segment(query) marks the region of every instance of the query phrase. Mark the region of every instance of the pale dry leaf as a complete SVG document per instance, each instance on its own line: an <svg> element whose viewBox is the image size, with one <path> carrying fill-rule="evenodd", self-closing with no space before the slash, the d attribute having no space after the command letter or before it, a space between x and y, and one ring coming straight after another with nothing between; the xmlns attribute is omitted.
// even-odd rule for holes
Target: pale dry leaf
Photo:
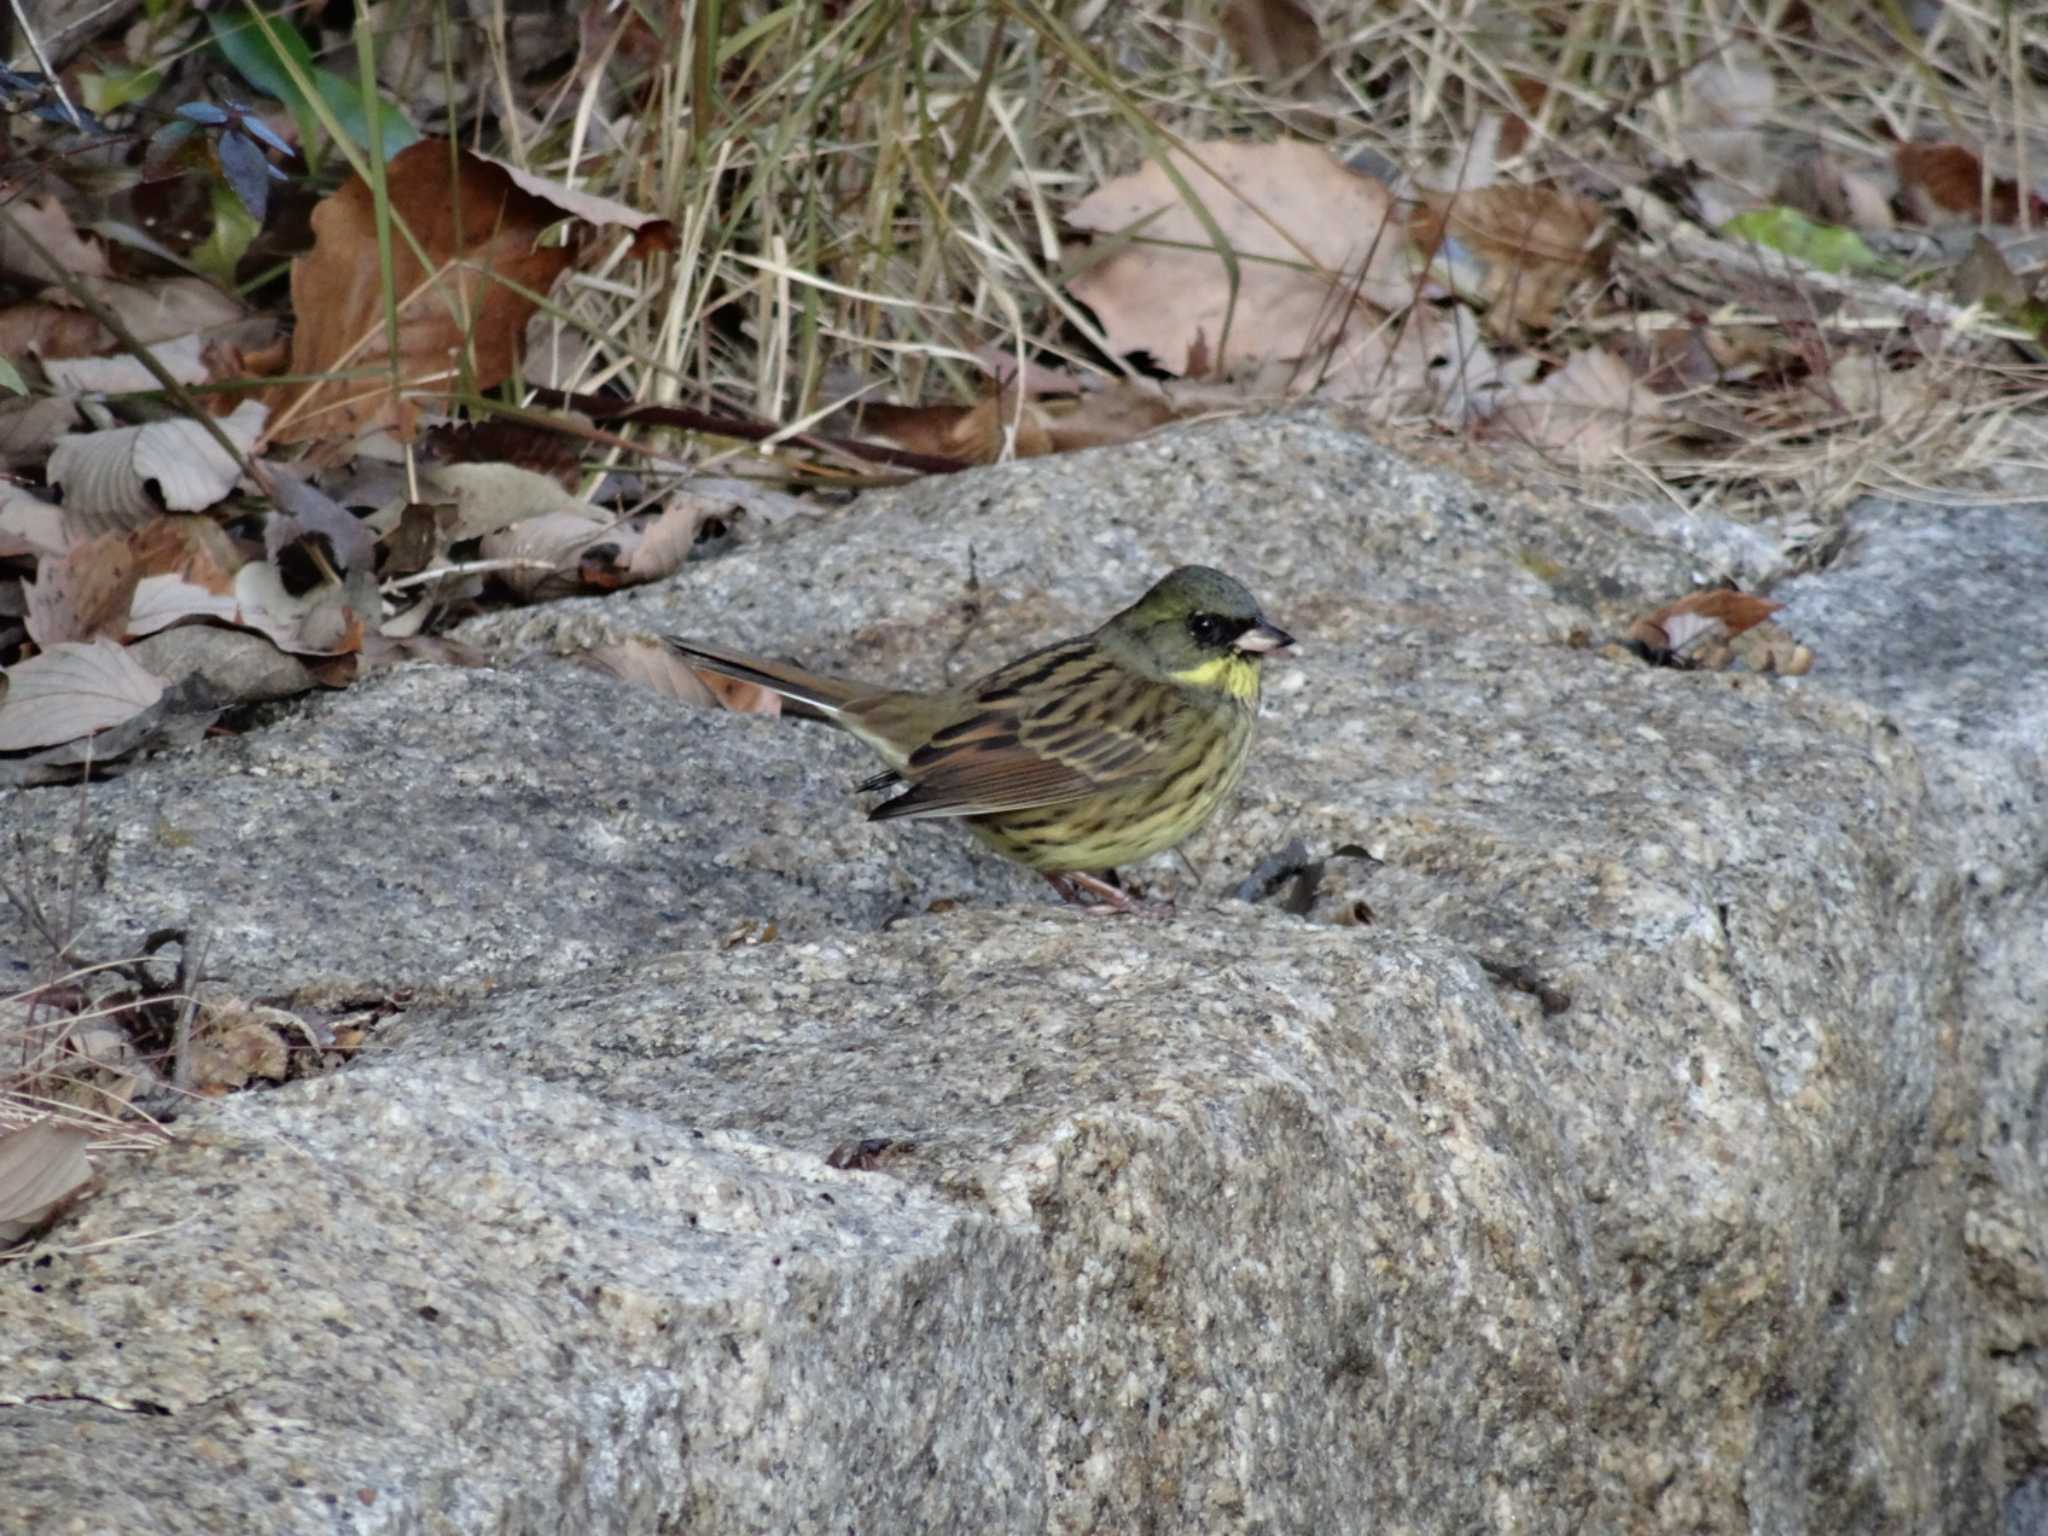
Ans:
<svg viewBox="0 0 2048 1536"><path fill-rule="evenodd" d="M0 271L39 284L51 282L65 272L84 278L105 277L110 271L102 244L80 234L63 204L53 192L38 199L18 198L10 203L8 219L0 219Z"/></svg>
<svg viewBox="0 0 2048 1536"><path fill-rule="evenodd" d="M0 558L24 555L55 558L64 554L75 540L63 516L63 508L11 487L0 486Z"/></svg>
<svg viewBox="0 0 2048 1536"><path fill-rule="evenodd" d="M240 605L231 593L220 594L175 574L162 574L141 578L136 584L126 617L125 632L130 638L154 634L174 624L191 619L213 619L232 624L239 622Z"/></svg>
<svg viewBox="0 0 2048 1536"><path fill-rule="evenodd" d="M68 512L98 515L120 525L132 525L165 511L199 511L220 501L233 489L241 470L202 425L182 418L140 425L61 437L50 455L49 481L63 490ZM261 432L267 408L255 401L245 401L226 417L216 419L225 436L246 455Z"/></svg>
<svg viewBox="0 0 2048 1536"><path fill-rule="evenodd" d="M606 513L567 491L553 477L508 463L470 463L433 466L422 478L438 499L453 501L457 515L441 532L446 543L458 543L495 533L532 518L567 510L597 521L609 521Z"/></svg>
<svg viewBox="0 0 2048 1536"><path fill-rule="evenodd" d="M659 515L648 527L625 563L626 575L634 581L649 581L671 574L685 563L694 547L700 530L712 510L709 504L685 491L671 496Z"/></svg>
<svg viewBox="0 0 2048 1536"><path fill-rule="evenodd" d="M1128 244L1070 280L1069 289L1096 312L1116 353L1148 352L1168 372L1185 376L1197 338L1205 338L1217 371L1231 372L1243 364L1313 358L1358 322L1359 303L1386 311L1406 305L1412 293L1407 237L1384 184L1352 172L1320 148L1297 140L1263 144L1211 140L1171 159L1238 255L1241 280L1233 309L1227 271L1208 233L1157 161L1104 185L1067 213L1069 226L1107 236L1135 230Z"/></svg>
<svg viewBox="0 0 2048 1536"><path fill-rule="evenodd" d="M31 638L44 650L67 641L87 641L102 635L115 640L123 638L140 571L134 554L124 534L108 534L76 544L61 556L43 559L27 592L26 625Z"/></svg>
<svg viewBox="0 0 2048 1536"><path fill-rule="evenodd" d="M715 707L718 702L703 678L667 645L652 639L637 637L572 653L568 659L618 679L654 691L665 698L703 708Z"/></svg>
<svg viewBox="0 0 2048 1536"><path fill-rule="evenodd" d="M1450 382L1445 370L1457 362L1446 341L1455 334L1435 306L1419 305L1380 323L1358 325L1316 364L1274 364L1252 381L1258 392L1361 401L1373 419L1382 420L1430 414L1438 410Z"/></svg>
<svg viewBox="0 0 2048 1536"><path fill-rule="evenodd" d="M667 221L660 216L639 210L617 200L565 185L555 180L540 176L494 156L478 155L476 159L501 170L522 190L548 203L561 215L599 226L619 226L636 233Z"/></svg>
<svg viewBox="0 0 2048 1536"><path fill-rule="evenodd" d="M53 387L73 395L112 394L160 389L162 385L135 353L125 353L109 357L88 357L46 360L43 367ZM183 384L206 383L209 372L202 358L202 338L190 333L148 346L148 353L173 377Z"/></svg>
<svg viewBox="0 0 2048 1536"><path fill-rule="evenodd" d="M93 1137L85 1129L49 1116L0 1137L0 1244L14 1244L45 1222L89 1183L94 1173L86 1151Z"/></svg>
<svg viewBox="0 0 2048 1536"><path fill-rule="evenodd" d="M73 741L130 719L157 702L164 690L162 681L143 669L121 645L103 638L88 643L64 642L7 670L8 690L0 705L0 752L16 752Z"/></svg>
<svg viewBox="0 0 2048 1536"><path fill-rule="evenodd" d="M1655 440L1657 428L1669 420L1668 406L1642 385L1621 358L1597 346L1577 352L1565 364L1542 381L1506 391L1500 408L1480 428L1483 437L1513 439L1543 450L1570 452L1581 465L1603 462L1625 448L1639 453Z"/></svg>
<svg viewBox="0 0 2048 1536"><path fill-rule="evenodd" d="M326 581L297 596L287 590L275 567L266 561L250 560L234 574L235 613L230 623L260 631L284 650L299 655L333 656L353 653L360 648L366 627L345 588Z"/></svg>
<svg viewBox="0 0 2048 1536"><path fill-rule="evenodd" d="M635 541L617 519L594 508L569 508L532 517L484 537L479 549L483 559L527 562L527 566L497 572L498 579L520 596L529 596L546 584L558 581L563 573L575 571L584 552L599 543L627 546Z"/></svg>
<svg viewBox="0 0 2048 1536"><path fill-rule="evenodd" d="M719 707L730 711L774 716L782 712L781 696L756 685L691 668L681 655L661 641L637 637L613 644L591 648L572 657L577 662L679 702L698 707Z"/></svg>
<svg viewBox="0 0 2048 1536"><path fill-rule="evenodd" d="M110 309L137 341L150 346L192 333L206 339L247 319L249 312L245 305L202 278L178 276L141 283L109 278L90 280L85 286L90 296ZM51 296L56 303L68 302L68 297Z"/></svg>
<svg viewBox="0 0 2048 1536"><path fill-rule="evenodd" d="M11 469L44 463L54 442L75 425L78 414L76 403L59 396L0 399L0 467ZM0 341L0 356L11 355L4 343Z"/></svg>

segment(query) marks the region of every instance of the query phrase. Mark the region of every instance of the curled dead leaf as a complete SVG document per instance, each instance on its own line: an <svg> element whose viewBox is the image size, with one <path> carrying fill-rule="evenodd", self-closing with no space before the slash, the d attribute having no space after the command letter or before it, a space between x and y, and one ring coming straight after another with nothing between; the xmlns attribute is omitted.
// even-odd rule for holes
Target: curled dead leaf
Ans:
<svg viewBox="0 0 2048 1536"><path fill-rule="evenodd" d="M1694 592L1661 607L1631 624L1628 634L1629 647L1654 665L1725 667L1732 654L1717 654L1714 648L1755 627L1784 606L1775 600L1722 587Z"/></svg>

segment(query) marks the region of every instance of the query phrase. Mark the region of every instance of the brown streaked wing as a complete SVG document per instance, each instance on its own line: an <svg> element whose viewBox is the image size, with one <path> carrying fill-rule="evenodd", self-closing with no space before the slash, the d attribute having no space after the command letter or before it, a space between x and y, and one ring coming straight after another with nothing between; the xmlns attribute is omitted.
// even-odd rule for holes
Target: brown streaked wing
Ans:
<svg viewBox="0 0 2048 1536"><path fill-rule="evenodd" d="M872 819L989 814L1071 802L1157 770L1165 740L1161 725L1168 716L1167 700L1154 697L1164 686L1122 674L1090 702L1086 720L1074 719L1075 710L1035 720L1033 707L1048 702L1045 693L1032 691L1050 680L1043 663L1054 659L1050 651L1003 669L972 692L970 708L910 755L900 771L913 787L869 813ZM1008 675L1030 680L1024 690L1007 686ZM1060 661L1084 660L1083 655L1067 654Z"/></svg>

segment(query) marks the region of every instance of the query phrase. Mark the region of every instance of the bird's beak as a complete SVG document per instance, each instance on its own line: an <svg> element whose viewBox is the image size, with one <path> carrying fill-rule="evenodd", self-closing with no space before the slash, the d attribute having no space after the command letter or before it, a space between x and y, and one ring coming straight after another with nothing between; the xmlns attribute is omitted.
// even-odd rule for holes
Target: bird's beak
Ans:
<svg viewBox="0 0 2048 1536"><path fill-rule="evenodd" d="M1241 633L1233 643L1238 650L1259 655L1284 649L1295 644L1294 638L1268 622L1260 621Z"/></svg>

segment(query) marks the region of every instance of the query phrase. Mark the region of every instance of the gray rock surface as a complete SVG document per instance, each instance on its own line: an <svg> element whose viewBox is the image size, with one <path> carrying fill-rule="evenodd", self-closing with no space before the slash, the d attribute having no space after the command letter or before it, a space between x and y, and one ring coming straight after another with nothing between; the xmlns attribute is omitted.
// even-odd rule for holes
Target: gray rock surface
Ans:
<svg viewBox="0 0 2048 1536"><path fill-rule="evenodd" d="M1694 557L1588 515L1483 495L1314 421L1269 419L928 483L771 535L655 588L472 624L508 671L407 670L290 707L274 725L155 762L84 793L46 791L0 801L49 879L82 870L87 949L119 953L155 926L201 920L232 985L301 1004L403 989L413 1006L341 1074L195 1112L171 1149L121 1164L30 1262L0 1270L0 1333L38 1341L0 1380L0 1412L28 1458L0 1477L13 1504L57 1528L102 1509L113 1464L136 1530L1569 1531L1984 1531L1999 1520L1998 1428L1963 1234L1981 1107L1972 938L2000 909L1972 891L1956 816L1900 726L1840 682L1650 671L1580 643L1697 576ZM1096 620L1183 559L1230 567L1306 645L1270 673L1264 738L1236 815L1140 878L1180 901L1170 922L1087 918L940 827L870 827L844 790L867 766L857 746L795 723L678 712L603 678L531 659L616 634L682 631L907 683L960 674ZM1294 914L1226 895L1293 840L1324 866ZM888 1140L870 1172L827 1167L834 1146Z"/></svg>
<svg viewBox="0 0 2048 1536"><path fill-rule="evenodd" d="M1826 663L1815 684L1867 699L1884 709L1914 743L1962 871L1960 1006L1968 1073L1978 1092L1967 1236L2011 1482L2048 1487L2048 603L2048 506L1931 509L1873 502L1862 507L1842 558L1826 572L1785 584L1790 627L1825 638ZM2048 1498L2037 1491L2014 1499L2009 1530L2048 1533Z"/></svg>

